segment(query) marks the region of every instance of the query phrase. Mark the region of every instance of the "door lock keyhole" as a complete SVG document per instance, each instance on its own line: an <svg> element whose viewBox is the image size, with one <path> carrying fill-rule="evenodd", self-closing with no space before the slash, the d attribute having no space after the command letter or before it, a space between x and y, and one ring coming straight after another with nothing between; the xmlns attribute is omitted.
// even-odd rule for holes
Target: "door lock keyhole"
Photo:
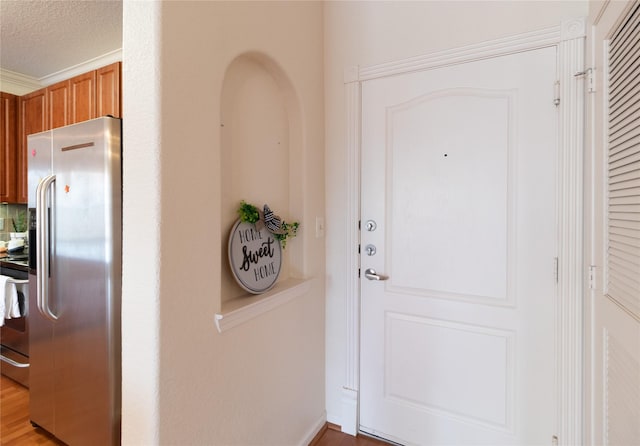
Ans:
<svg viewBox="0 0 640 446"><path fill-rule="evenodd" d="M368 220L366 223L366 227L367 231L372 232L376 230L377 226L376 222L372 220Z"/></svg>

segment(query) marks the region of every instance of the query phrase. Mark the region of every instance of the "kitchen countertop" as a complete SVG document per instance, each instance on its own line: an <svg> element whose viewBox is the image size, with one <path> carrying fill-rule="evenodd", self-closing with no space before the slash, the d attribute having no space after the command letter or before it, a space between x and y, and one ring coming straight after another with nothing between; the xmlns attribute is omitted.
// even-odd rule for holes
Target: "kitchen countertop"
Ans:
<svg viewBox="0 0 640 446"><path fill-rule="evenodd" d="M26 259L16 260L12 259L4 253L0 255L0 267L5 268L9 268L16 269L22 271L29 271L28 262L28 256ZM28 255L28 251L24 251L23 253L20 253L21 256Z"/></svg>

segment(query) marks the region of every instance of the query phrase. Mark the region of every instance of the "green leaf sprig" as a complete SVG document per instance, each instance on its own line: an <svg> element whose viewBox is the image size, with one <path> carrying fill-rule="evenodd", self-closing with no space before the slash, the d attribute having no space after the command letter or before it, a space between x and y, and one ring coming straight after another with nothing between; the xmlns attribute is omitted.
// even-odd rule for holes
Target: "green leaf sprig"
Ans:
<svg viewBox="0 0 640 446"><path fill-rule="evenodd" d="M240 204L240 208L238 209L238 213L241 221L255 224L260 218L259 209L253 205L246 203L243 199Z"/></svg>
<svg viewBox="0 0 640 446"><path fill-rule="evenodd" d="M257 207L242 200L238 211L239 217L242 222L246 222L254 224L260 220L260 212ZM286 249L287 239L295 237L300 226L300 223L296 221L288 223L283 220L281 228L283 232L282 234L272 233L275 238L280 241L282 248Z"/></svg>

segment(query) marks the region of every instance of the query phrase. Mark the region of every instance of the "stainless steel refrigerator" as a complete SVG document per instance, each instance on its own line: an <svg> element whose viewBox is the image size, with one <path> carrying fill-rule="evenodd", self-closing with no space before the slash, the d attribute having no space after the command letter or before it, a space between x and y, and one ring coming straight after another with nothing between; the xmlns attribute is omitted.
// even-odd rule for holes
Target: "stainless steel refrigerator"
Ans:
<svg viewBox="0 0 640 446"><path fill-rule="evenodd" d="M30 222L30 266L29 291L36 294L37 308L30 308L30 418L33 424L41 427L69 445L112 445L120 443L121 369L121 229L122 225L121 196L121 120L109 117L104 117L28 136L28 175Z"/></svg>

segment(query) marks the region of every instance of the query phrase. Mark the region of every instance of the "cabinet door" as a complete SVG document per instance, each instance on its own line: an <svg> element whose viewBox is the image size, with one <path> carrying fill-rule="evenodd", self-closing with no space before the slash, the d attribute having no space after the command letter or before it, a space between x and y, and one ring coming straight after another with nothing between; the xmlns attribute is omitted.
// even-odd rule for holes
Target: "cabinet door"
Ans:
<svg viewBox="0 0 640 446"><path fill-rule="evenodd" d="M70 101L69 105L70 115L70 124L76 123L92 119L96 117L96 103L95 98L96 84L96 72L93 71L80 75L70 79Z"/></svg>
<svg viewBox="0 0 640 446"><path fill-rule="evenodd" d="M23 96L19 97L19 144L17 164L17 202L22 203L27 203L28 198L27 177L27 154L28 150L27 141L27 135L44 131L48 129L47 110L47 89L41 89Z"/></svg>
<svg viewBox="0 0 640 446"><path fill-rule="evenodd" d="M0 174L0 202L16 202L16 197L17 152L17 96L7 93L2 92L0 95Z"/></svg>
<svg viewBox="0 0 640 446"><path fill-rule="evenodd" d="M101 117L106 115L110 115L121 118L121 90L120 86L121 74L121 62L117 62L101 68L96 71L96 96L97 106L96 117Z"/></svg>
<svg viewBox="0 0 640 446"><path fill-rule="evenodd" d="M47 102L49 121L49 129L52 129L64 126L70 124L70 115L69 111L70 95L70 81L66 80L52 85L46 88L47 96Z"/></svg>

